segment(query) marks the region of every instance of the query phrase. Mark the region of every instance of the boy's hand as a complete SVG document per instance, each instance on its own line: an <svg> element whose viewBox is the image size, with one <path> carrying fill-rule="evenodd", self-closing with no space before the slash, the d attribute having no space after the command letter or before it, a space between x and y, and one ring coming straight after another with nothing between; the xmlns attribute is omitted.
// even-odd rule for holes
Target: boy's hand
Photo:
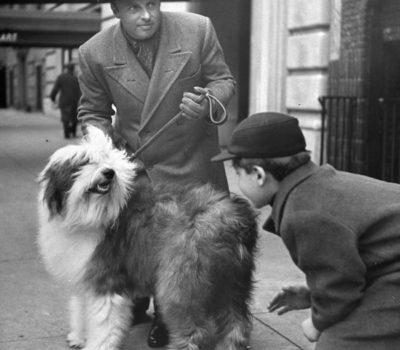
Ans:
<svg viewBox="0 0 400 350"><path fill-rule="evenodd" d="M179 107L183 114L183 116L189 119L197 119L206 118L208 114L209 110L209 101L204 97L208 91L207 89L199 87L194 87L195 93L185 92L183 95L182 101Z"/></svg>
<svg viewBox="0 0 400 350"><path fill-rule="evenodd" d="M283 287L281 292L276 295L270 303L268 307L268 311L271 312L278 310L277 314L281 315L289 311L309 308L311 306L310 295L309 289L307 287L298 285L290 286Z"/></svg>
<svg viewBox="0 0 400 350"><path fill-rule="evenodd" d="M308 318L302 322L302 326L303 332L306 338L311 342L316 342L319 338L321 334L321 332L315 328L311 318Z"/></svg>

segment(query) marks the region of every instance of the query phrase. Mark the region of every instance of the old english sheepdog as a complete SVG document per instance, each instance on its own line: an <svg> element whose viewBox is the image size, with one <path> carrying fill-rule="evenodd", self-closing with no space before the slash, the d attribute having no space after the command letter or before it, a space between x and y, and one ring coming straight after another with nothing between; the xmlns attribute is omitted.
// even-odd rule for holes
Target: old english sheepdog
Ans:
<svg viewBox="0 0 400 350"><path fill-rule="evenodd" d="M153 186L140 162L129 158L126 152L114 147L110 138L97 128L90 126L87 138L77 145L69 145L56 151L40 175L38 246L46 267L53 276L71 287L70 316L71 329L67 339L70 347L83 347L87 350L109 350L120 349L131 324L131 304L134 297L151 295L156 298L170 334L168 349L213 349L236 350L245 348L248 342L251 325L249 306L252 291L255 249L257 237L256 213L245 199L216 190L209 185L181 187L160 184Z"/></svg>

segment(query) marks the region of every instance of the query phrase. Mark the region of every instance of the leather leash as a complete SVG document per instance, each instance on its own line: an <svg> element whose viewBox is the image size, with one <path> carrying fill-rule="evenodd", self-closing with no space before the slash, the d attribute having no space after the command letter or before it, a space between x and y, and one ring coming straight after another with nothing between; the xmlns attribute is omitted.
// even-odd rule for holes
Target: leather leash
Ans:
<svg viewBox="0 0 400 350"><path fill-rule="evenodd" d="M222 103L214 96L207 92L204 96L208 99L209 103L209 118L212 124L216 125L220 125L224 123L227 118L227 114L226 109ZM132 154L133 158L135 158L146 149L150 145L167 129L173 124L177 122L181 118L183 113L179 112L171 119L165 124L154 134L142 145ZM213 114L213 105L212 101L214 101L221 107L222 111L222 117L218 120L214 119Z"/></svg>

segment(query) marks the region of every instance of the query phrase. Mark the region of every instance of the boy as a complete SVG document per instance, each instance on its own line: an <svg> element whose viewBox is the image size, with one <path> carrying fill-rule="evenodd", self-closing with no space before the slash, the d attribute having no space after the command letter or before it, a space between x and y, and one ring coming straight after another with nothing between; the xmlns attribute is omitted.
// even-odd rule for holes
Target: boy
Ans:
<svg viewBox="0 0 400 350"><path fill-rule="evenodd" d="M238 176L239 189L259 208L268 205L272 206L271 216L262 228L280 235L294 262L305 274L308 287L291 287L282 291L270 304L270 311L281 309L280 313L300 308L311 307L311 317L302 323L304 335L311 341L316 343L316 350L360 349L365 350L391 350L400 349L400 186L359 175L338 171L329 165L319 166L312 162L303 135L296 118L281 113L258 113L244 120L235 129L228 146L228 150L214 157L212 161L232 160Z"/></svg>

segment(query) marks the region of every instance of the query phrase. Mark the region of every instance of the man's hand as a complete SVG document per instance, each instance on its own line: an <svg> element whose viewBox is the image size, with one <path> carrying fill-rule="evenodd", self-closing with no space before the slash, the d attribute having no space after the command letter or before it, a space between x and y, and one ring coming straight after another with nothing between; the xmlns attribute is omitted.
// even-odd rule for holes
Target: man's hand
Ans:
<svg viewBox="0 0 400 350"><path fill-rule="evenodd" d="M209 101L205 96L208 91L207 89L199 87L194 87L195 93L185 92L183 95L182 101L179 107L182 112L183 116L189 119L199 119L208 117L209 107Z"/></svg>
<svg viewBox="0 0 400 350"><path fill-rule="evenodd" d="M303 332L306 338L311 342L316 342L319 338L321 334L321 332L317 329L315 327L313 323L311 318L308 318L302 322L302 326Z"/></svg>
<svg viewBox="0 0 400 350"><path fill-rule="evenodd" d="M290 286L283 287L281 292L276 295L270 303L268 307L268 311L271 312L278 310L277 314L281 315L289 311L309 308L311 306L310 295L309 289L307 287L298 285Z"/></svg>

